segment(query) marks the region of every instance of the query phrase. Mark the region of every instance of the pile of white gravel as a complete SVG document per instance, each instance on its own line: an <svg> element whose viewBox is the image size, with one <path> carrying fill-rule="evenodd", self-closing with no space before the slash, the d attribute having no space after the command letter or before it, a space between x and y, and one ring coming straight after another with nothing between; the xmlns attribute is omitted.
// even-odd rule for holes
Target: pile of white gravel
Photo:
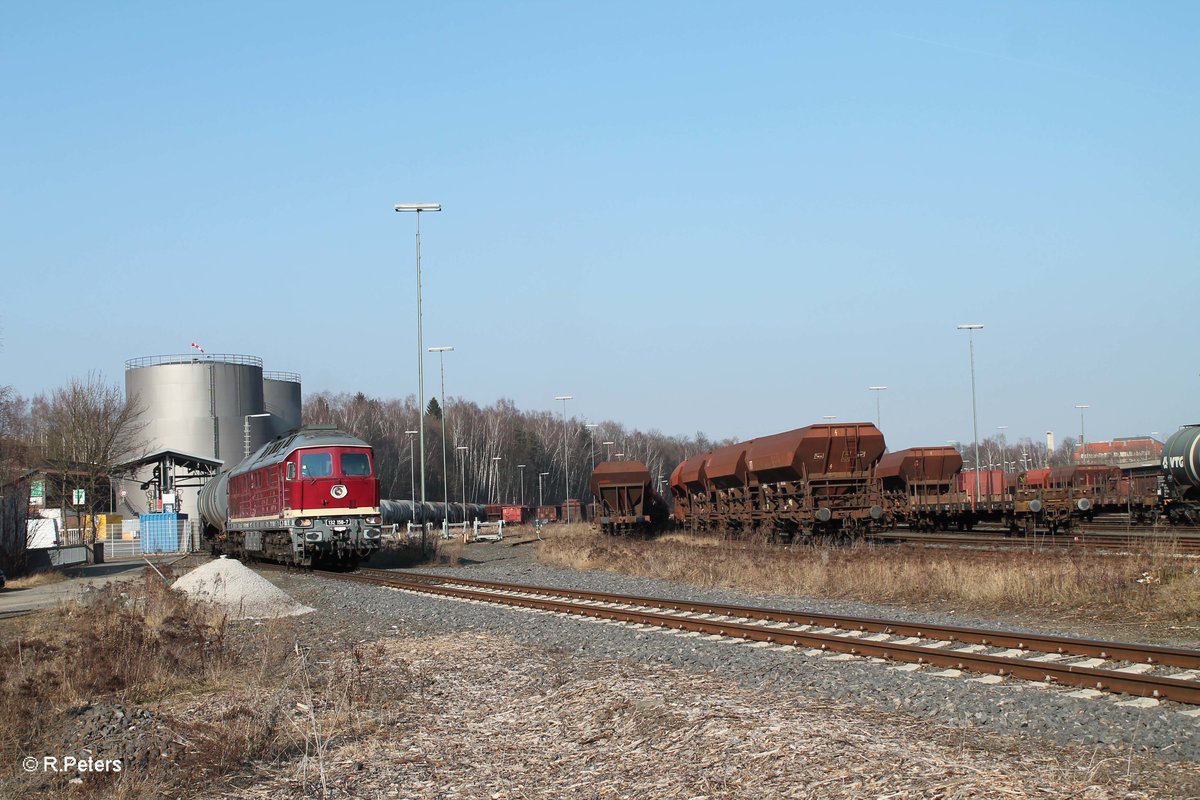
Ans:
<svg viewBox="0 0 1200 800"><path fill-rule="evenodd" d="M231 619L260 619L293 616L309 613L315 609L303 605L237 560L222 557L191 571L176 581L172 588L185 593L195 599L212 603L227 611Z"/></svg>

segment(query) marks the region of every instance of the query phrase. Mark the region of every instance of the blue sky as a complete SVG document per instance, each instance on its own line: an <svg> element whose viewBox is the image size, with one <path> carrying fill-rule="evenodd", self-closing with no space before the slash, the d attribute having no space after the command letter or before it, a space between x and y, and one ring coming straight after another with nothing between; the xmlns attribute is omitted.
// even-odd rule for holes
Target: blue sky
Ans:
<svg viewBox="0 0 1200 800"><path fill-rule="evenodd" d="M1200 259L1200 5L1093 3L357 3L8 4L1 19L0 249L7 301L0 312L0 382L32 395L96 368L119 382L125 358L189 350L262 355L268 369L302 372L306 389L402 396L416 392L414 217L392 212L395 202L435 201L445 209L422 219L426 346L448 344L446 392L485 404L506 396L522 408L560 409L554 395L574 394L569 413L667 432L750 438L822 420L874 419L872 384L883 384L882 425L892 448L971 438L968 339L956 323L984 322L975 339L980 435L1078 435L1077 403L1087 403L1088 439L1157 432L1199 420L1196 297ZM436 390L437 358L426 360L427 396Z"/></svg>

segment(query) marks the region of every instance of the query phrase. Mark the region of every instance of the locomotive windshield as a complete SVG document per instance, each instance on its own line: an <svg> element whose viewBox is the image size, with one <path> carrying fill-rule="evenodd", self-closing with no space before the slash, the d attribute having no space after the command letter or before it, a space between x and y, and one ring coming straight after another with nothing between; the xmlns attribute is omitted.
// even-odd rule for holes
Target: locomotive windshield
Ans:
<svg viewBox="0 0 1200 800"><path fill-rule="evenodd" d="M369 457L366 453L360 452L345 452L341 454L341 474L347 477L368 476L371 474Z"/></svg>
<svg viewBox="0 0 1200 800"><path fill-rule="evenodd" d="M328 453L304 453L301 457L301 476L306 478L327 477L332 475L332 456Z"/></svg>

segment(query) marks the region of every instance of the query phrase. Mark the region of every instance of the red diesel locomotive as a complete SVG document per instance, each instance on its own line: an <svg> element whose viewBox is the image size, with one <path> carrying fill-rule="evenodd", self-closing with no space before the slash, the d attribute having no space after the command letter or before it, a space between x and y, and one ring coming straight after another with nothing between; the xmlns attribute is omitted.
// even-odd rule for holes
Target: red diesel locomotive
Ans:
<svg viewBox="0 0 1200 800"><path fill-rule="evenodd" d="M331 426L307 426L267 444L236 466L217 475L204 486L199 497L199 509L205 524L205 534L213 553L265 559L301 566L326 565L352 566L371 555L380 546L380 492L370 445Z"/></svg>

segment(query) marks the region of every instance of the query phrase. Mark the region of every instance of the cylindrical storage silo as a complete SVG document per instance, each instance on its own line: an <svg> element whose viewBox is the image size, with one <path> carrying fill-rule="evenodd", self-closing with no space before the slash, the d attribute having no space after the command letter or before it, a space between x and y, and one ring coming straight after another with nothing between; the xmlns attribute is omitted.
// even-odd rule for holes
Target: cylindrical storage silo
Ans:
<svg viewBox="0 0 1200 800"><path fill-rule="evenodd" d="M152 449L169 448L222 461L225 467L232 466L244 458L244 429L247 415L264 413L262 363L258 357L235 355L174 355L134 359L126 362L126 395L131 399L136 397L144 409L144 418L148 423L145 433Z"/></svg>
<svg viewBox="0 0 1200 800"><path fill-rule="evenodd" d="M299 428L302 421L302 403L301 378L299 373L268 371L263 373L263 385L264 411L271 414L269 425L270 438L276 438Z"/></svg>
<svg viewBox="0 0 1200 800"><path fill-rule="evenodd" d="M214 354L183 354L146 357L127 361L125 375L126 397L138 403L143 411L145 451L167 449L221 461L224 469L231 468L244 458L244 433L249 415L264 413L262 361L254 356ZM196 514L198 489L186 489L179 492L180 512ZM251 451L268 438L261 436L264 426L252 426Z"/></svg>

